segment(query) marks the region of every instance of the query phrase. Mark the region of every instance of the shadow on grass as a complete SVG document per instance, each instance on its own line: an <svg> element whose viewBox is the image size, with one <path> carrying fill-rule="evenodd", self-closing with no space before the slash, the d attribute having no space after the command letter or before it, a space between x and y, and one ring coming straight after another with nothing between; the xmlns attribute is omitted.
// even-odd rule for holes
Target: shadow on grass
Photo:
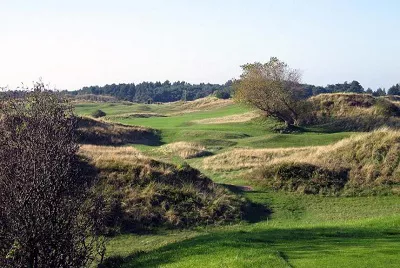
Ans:
<svg viewBox="0 0 400 268"><path fill-rule="evenodd" d="M247 203L246 204L243 208L243 213L242 220L244 220L250 223L254 223L259 222L263 220L266 220L272 214L272 210L267 206L264 204L253 202L247 199ZM246 192L254 192L251 186L241 186L229 184L219 184L226 188L230 191L236 194L242 195Z"/></svg>
<svg viewBox="0 0 400 268"><path fill-rule="evenodd" d="M278 252L278 256L283 259L290 266L291 261L298 261L302 259L313 260L324 258L335 261L344 258L351 261L362 262L361 256L368 256L372 253L377 254L385 254L390 262L394 263L400 251L400 230L396 229L389 232L383 232L377 228L301 228L296 229L277 229L257 230L249 232L242 231L230 232L221 232L199 236L194 238L171 244L149 252L138 252L125 258L116 256L107 259L102 267L152 267L179 262L186 258L203 258L223 256L233 250L240 252L251 251L256 252L268 249L274 252Z"/></svg>

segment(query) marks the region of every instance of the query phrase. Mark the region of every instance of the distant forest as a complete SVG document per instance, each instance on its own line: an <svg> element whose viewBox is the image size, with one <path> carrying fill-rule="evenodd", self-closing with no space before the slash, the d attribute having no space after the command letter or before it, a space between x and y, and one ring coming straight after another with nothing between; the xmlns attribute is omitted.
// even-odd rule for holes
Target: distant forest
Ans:
<svg viewBox="0 0 400 268"><path fill-rule="evenodd" d="M183 100L193 100L211 95L214 95L220 98L229 98L232 94L232 86L233 82L231 80L222 85L218 84L203 83L199 84L192 84L182 81L171 83L168 80L162 83L160 82L145 82L137 84L132 83L128 84L114 84L102 86L88 86L76 91L68 92L68 94L75 95L104 95L111 96L119 100L138 102L169 102ZM305 97L313 96L325 93L337 93L341 92L358 93L367 93L375 96L394 95L400 95L400 86L398 83L387 90L380 88L373 90L369 88L365 90L357 80L350 83L346 82L332 85L328 85L325 87L306 84L301 85Z"/></svg>

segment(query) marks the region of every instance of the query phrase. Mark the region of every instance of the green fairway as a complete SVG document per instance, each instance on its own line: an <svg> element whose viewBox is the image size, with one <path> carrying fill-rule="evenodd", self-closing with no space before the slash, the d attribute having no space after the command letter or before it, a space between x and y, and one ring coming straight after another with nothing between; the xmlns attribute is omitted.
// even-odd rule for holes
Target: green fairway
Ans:
<svg viewBox="0 0 400 268"><path fill-rule="evenodd" d="M325 197L275 192L257 187L244 179L239 172L213 172L201 169L203 158L185 160L173 155L160 155L155 146L134 145L146 154L170 162L187 162L201 171L218 183L252 186L252 192L237 192L256 204L266 206L271 209L269 216L262 213L255 207L250 215L245 216L242 222L226 226L210 226L188 230L160 231L154 234L141 235L125 234L112 238L108 245L107 261L125 267L400 267L400 199L396 196L346 197ZM162 142L169 143L180 141L195 141L202 144L215 154L229 151L234 148L277 148L328 145L353 134L349 132L326 133L322 130L307 131L291 134L281 134L273 131L277 124L274 120L264 120L263 124L255 120L245 122L213 124L200 124L192 121L201 119L221 117L245 113L249 109L233 104L222 107L172 115L165 117L135 118L121 118L117 115L142 111L166 114L176 111L176 107L165 105L88 104L77 105L76 110L79 114L86 115L97 109L105 110L112 120L123 124L144 126L160 130Z"/></svg>
<svg viewBox="0 0 400 268"><path fill-rule="evenodd" d="M275 211L270 219L258 223L219 227L188 231L178 231L162 234L141 236L131 235L125 235L118 237L110 242L110 255L121 255L125 267L245 267L249 266L262 267L398 267L399 261L397 257L400 252L400 231L398 227L400 222L398 198L388 197L356 198L336 198L306 197L266 193L251 194L255 200L268 203L272 202ZM143 250L139 255L137 250Z"/></svg>

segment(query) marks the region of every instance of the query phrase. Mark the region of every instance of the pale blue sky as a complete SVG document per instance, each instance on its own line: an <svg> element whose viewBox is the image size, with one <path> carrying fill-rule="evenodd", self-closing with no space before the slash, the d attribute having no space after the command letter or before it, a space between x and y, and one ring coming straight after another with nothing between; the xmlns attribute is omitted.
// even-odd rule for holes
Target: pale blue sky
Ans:
<svg viewBox="0 0 400 268"><path fill-rule="evenodd" d="M28 83L40 77L60 89L77 89L86 85L100 85L127 82L182 80L192 83L204 82L223 83L229 79L239 76L242 64L256 61L267 62L272 55L285 61L292 67L302 69L304 82L319 85L357 80L366 88L388 87L400 81L400 15L400 1L391 0L278 0L218 0L186 1L180 0L104 1L94 0L42 1L0 0L0 85L14 87L23 82Z"/></svg>

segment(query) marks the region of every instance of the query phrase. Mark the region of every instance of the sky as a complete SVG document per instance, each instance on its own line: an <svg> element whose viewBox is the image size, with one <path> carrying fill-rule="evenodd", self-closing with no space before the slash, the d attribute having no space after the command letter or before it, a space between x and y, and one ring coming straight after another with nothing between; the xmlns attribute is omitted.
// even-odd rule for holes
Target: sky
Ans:
<svg viewBox="0 0 400 268"><path fill-rule="evenodd" d="M84 86L149 81L185 81L191 83L224 83L230 79L239 77L242 64L254 62L267 62L272 55L302 71L304 83L324 85L356 80L366 88L388 87L400 81L400 15L400 1L394 0L199 0L115 0L111 1L93 0L25 0L0 0L0 86L17 87L23 83L28 86L40 79L54 88L75 90Z"/></svg>

